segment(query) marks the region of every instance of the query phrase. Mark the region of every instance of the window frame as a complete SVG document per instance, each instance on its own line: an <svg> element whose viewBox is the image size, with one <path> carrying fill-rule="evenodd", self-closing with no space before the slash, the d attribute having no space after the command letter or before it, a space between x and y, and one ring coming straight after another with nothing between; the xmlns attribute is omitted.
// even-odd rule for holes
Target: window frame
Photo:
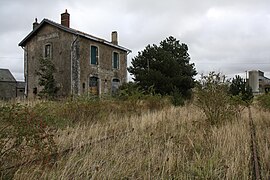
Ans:
<svg viewBox="0 0 270 180"><path fill-rule="evenodd" d="M100 64L99 59L99 46L93 44L91 45L90 46L90 65L94 65L98 66ZM96 63L94 64L92 64L92 47L96 47L96 52L97 50L96 55L96 57L95 55L96 59Z"/></svg>
<svg viewBox="0 0 270 180"><path fill-rule="evenodd" d="M52 43L46 43L44 46L44 52L43 50L44 54L43 57L46 59L51 59L52 57ZM47 52L49 52L48 56L47 53ZM46 50L50 49L49 50L49 51ZM47 48L48 47L50 48Z"/></svg>
<svg viewBox="0 0 270 180"><path fill-rule="evenodd" d="M120 53L116 51L113 51L112 54L112 69L116 69L119 70L120 68ZM115 65L115 55L114 57L115 54L119 55L116 57L118 57L117 62L117 67L113 66Z"/></svg>

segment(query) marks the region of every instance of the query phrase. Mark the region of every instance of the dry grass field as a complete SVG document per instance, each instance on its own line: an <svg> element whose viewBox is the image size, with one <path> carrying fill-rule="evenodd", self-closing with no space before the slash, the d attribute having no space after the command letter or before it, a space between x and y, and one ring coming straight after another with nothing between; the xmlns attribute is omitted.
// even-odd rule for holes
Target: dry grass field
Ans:
<svg viewBox="0 0 270 180"><path fill-rule="evenodd" d="M125 117L121 114L111 114L101 121L97 119L89 123L79 122L72 126L57 129L54 133L54 138L59 152L66 151L54 158L53 163L36 162L21 166L16 171L14 175L14 179L251 179L251 166L250 129L247 109L243 110L239 118L226 123L221 126L211 126L206 123L204 114L194 105L190 104L182 107L165 106L157 111L145 111L139 114L135 113ZM270 175L270 113L259 110L253 107L252 114L256 128L261 168L261 175L263 179L268 179Z"/></svg>

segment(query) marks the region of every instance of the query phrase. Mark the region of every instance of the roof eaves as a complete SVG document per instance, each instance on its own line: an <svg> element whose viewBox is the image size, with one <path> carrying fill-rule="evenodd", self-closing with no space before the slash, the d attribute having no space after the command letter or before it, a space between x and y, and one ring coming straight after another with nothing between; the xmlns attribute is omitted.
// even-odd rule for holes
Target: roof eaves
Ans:
<svg viewBox="0 0 270 180"><path fill-rule="evenodd" d="M43 19L38 26L25 37L19 44L19 46L24 46L27 40L34 34L35 34L36 30L37 32L39 28L45 23L47 23L53 26L55 26L63 30L73 34L76 34L76 30L74 30L70 28L68 28L64 26L54 22L48 19Z"/></svg>
<svg viewBox="0 0 270 180"><path fill-rule="evenodd" d="M95 41L106 44L107 45L114 47L118 49L120 49L129 53L133 52L132 51L128 49L118 45L112 44L112 43L107 41L103 39L98 38L84 33L77 31L77 34L81 36Z"/></svg>
<svg viewBox="0 0 270 180"><path fill-rule="evenodd" d="M112 43L100 38L95 37L90 35L86 33L84 33L74 29L66 27L62 25L48 19L43 19L39 25L22 40L19 44L19 46L24 46L26 42L37 30L45 23L47 23L53 26L58 27L58 28L63 30L64 31L77 35L93 40L97 42L103 43L110 46L114 47L127 52L129 53L133 52L132 51L128 49L118 45L112 44Z"/></svg>

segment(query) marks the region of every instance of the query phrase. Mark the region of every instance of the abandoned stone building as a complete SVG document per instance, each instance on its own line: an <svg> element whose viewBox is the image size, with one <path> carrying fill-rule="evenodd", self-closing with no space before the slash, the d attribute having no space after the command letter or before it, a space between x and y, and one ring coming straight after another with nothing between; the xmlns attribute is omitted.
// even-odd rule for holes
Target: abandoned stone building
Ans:
<svg viewBox="0 0 270 180"><path fill-rule="evenodd" d="M10 69L0 69L0 100L8 100L16 98L23 98L24 96L24 88L25 84L24 82L16 81L16 80L12 74L9 70Z"/></svg>
<svg viewBox="0 0 270 180"><path fill-rule="evenodd" d="M248 71L249 76L248 83L251 88L254 95L265 93L269 93L270 91L270 79L267 77L265 77L264 72L259 70L251 70L253 71Z"/></svg>
<svg viewBox="0 0 270 180"><path fill-rule="evenodd" d="M123 46L118 45L118 36L116 31L112 32L111 37L111 41L107 41L103 39L81 32L70 27L70 14L66 11L61 14L61 24L60 24L44 18L39 24L36 19L33 25L33 29L19 44L24 50L24 71L26 83L26 95L31 98L36 96L42 88L38 84L38 77L36 72L39 68L39 59L42 58L51 60L56 68L56 72L54 73L54 77L60 90L59 89L58 95L64 97L70 95L93 94L97 95L113 93L122 83L127 81L127 56L131 51Z"/></svg>

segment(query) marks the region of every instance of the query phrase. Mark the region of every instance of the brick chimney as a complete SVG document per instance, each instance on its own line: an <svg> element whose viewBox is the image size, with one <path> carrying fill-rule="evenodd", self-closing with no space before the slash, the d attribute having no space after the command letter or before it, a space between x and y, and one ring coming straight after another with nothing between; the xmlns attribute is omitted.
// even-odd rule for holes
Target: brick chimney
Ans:
<svg viewBox="0 0 270 180"><path fill-rule="evenodd" d="M37 21L37 18L35 18L35 22L33 24L33 30L35 30L39 24Z"/></svg>
<svg viewBox="0 0 270 180"><path fill-rule="evenodd" d="M118 45L118 36L117 31L113 31L111 35L111 42L116 45Z"/></svg>
<svg viewBox="0 0 270 180"><path fill-rule="evenodd" d="M61 14L61 25L65 26L69 28L70 26L70 15L67 11L67 8L64 13Z"/></svg>

